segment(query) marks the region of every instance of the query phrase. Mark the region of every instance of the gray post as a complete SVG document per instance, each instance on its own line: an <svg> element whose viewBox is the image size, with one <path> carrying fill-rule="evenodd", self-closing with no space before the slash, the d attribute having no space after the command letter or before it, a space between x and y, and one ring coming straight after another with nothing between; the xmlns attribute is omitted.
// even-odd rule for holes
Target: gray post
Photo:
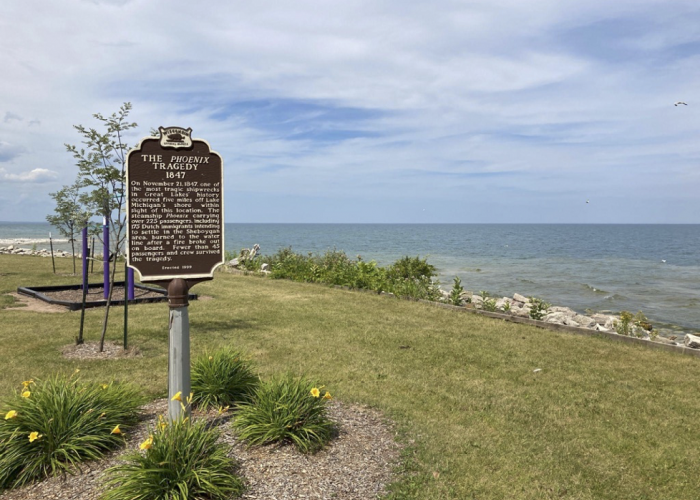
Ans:
<svg viewBox="0 0 700 500"><path fill-rule="evenodd" d="M190 404L188 400L191 389L190 366L190 350L188 304L188 296L189 286L185 279L175 278L168 284L168 295L170 311L168 387L168 397L169 419L173 421L181 417L184 408L185 416L190 416ZM172 399L179 393L182 401Z"/></svg>

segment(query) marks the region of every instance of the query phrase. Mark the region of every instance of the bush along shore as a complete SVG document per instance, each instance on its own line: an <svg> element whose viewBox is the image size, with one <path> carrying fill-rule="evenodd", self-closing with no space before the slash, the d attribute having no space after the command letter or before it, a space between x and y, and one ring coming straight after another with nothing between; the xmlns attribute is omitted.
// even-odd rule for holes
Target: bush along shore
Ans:
<svg viewBox="0 0 700 500"><path fill-rule="evenodd" d="M272 256L259 255L259 244L250 249L244 249L235 257L227 255L226 269L250 273L277 279L289 279L295 281L320 283L374 291L391 295L448 304L464 308L512 315L549 323L626 336L676 346L681 345L693 349L700 349L700 335L664 336L656 329L641 311L634 314L624 310L617 314L588 312L584 315L566 306L555 306L535 297L527 297L515 292L512 297L493 297L486 291L474 292L465 290L457 276L450 291L442 289L435 267L419 257L405 257L386 267L379 267L375 261L366 262L359 256L354 260L341 251L333 250L321 255L310 253L305 255L294 253L290 247L282 249Z"/></svg>

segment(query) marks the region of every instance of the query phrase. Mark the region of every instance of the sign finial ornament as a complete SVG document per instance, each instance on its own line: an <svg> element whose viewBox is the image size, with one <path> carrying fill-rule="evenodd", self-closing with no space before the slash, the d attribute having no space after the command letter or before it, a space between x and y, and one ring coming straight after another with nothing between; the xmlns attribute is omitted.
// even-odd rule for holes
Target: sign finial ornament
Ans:
<svg viewBox="0 0 700 500"><path fill-rule="evenodd" d="M180 127L159 127L160 135L160 146L166 148L190 148L192 145L192 137L191 139L192 128L185 129Z"/></svg>

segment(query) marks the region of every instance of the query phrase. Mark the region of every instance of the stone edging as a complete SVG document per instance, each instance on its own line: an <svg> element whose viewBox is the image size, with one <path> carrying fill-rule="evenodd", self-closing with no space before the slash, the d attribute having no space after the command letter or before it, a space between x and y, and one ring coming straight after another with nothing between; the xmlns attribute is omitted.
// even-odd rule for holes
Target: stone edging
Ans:
<svg viewBox="0 0 700 500"><path fill-rule="evenodd" d="M692 349L681 345L671 345L644 339L626 336L615 333L598 331L589 329L546 322L518 316L507 314L484 311L430 301L422 299L411 299L407 299L438 307L453 310L458 312L471 313L488 317L516 323L525 324L553 331L557 331L586 336L607 338L616 341L640 345L654 349L659 349L664 350L678 354L700 357L700 350L696 349Z"/></svg>

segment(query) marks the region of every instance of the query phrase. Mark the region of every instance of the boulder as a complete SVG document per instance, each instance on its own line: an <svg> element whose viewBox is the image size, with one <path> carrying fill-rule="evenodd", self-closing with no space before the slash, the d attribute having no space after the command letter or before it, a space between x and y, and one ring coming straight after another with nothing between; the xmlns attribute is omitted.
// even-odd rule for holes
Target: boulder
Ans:
<svg viewBox="0 0 700 500"><path fill-rule="evenodd" d="M607 332L609 331L609 329L604 327L599 324L596 324L594 328L596 331Z"/></svg>
<svg viewBox="0 0 700 500"><path fill-rule="evenodd" d="M544 317L544 321L551 323L564 324L564 322L567 317L564 313L560 312L551 312Z"/></svg>
<svg viewBox="0 0 700 500"><path fill-rule="evenodd" d="M269 264L267 263L263 263L261 266L261 271L264 272L269 272Z"/></svg>
<svg viewBox="0 0 700 500"><path fill-rule="evenodd" d="M512 306L512 299L505 297L504 298L498 299L496 302L496 307L501 310L503 310L507 303L508 304Z"/></svg>
<svg viewBox="0 0 700 500"><path fill-rule="evenodd" d="M525 303L529 302L529 299L521 294L515 293L513 296L513 300L517 301L518 302Z"/></svg>
<svg viewBox="0 0 700 500"><path fill-rule="evenodd" d="M586 316L577 314L571 319L580 325L581 327L588 328L592 327L595 323L594 319L593 318Z"/></svg>
<svg viewBox="0 0 700 500"><path fill-rule="evenodd" d="M572 317L578 314L573 310L567 307L557 306L552 306L549 308L549 312L559 312L564 314L567 316Z"/></svg>
<svg viewBox="0 0 700 500"><path fill-rule="evenodd" d="M237 267L239 266L239 262L238 258L233 258L235 259L232 259L226 264L232 267Z"/></svg>
<svg viewBox="0 0 700 500"><path fill-rule="evenodd" d="M613 318L612 316L604 314L598 313L592 315L592 319L597 323L601 325L604 325L608 320Z"/></svg>
<svg viewBox="0 0 700 500"><path fill-rule="evenodd" d="M526 306L525 306L520 307L511 309L511 313L517 316L529 318L530 308Z"/></svg>
<svg viewBox="0 0 700 500"><path fill-rule="evenodd" d="M696 349L700 349L700 336L698 336L690 334L686 334L685 336L684 343L685 346L691 348Z"/></svg>

